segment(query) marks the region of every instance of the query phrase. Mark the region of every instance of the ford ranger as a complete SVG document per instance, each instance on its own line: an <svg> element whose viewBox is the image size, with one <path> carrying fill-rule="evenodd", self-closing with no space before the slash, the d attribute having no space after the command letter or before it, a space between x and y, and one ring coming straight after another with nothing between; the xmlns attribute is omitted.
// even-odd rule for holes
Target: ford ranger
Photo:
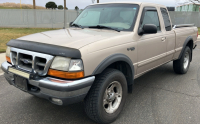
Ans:
<svg viewBox="0 0 200 124"><path fill-rule="evenodd" d="M23 91L28 93L48 100L57 105L66 105L83 101L86 114L93 120L99 123L110 123L116 120L122 110L126 100L127 94L132 92L134 80L147 72L168 62L173 61L173 68L176 74L186 74L189 68L192 58L193 50L196 46L198 33L197 32L198 29L193 24L177 25L172 25L166 6L148 3L134 2L116 2L114 3L107 3L95 4L87 6L83 12L79 15L75 21L71 23L69 28L45 32L34 34L11 40L7 43L6 60L1 66L5 77L10 84Z"/></svg>

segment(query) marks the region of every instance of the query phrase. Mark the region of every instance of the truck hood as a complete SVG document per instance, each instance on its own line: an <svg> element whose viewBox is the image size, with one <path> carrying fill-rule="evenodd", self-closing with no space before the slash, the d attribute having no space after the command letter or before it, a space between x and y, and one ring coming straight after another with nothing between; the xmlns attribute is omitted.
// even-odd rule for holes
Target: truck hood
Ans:
<svg viewBox="0 0 200 124"><path fill-rule="evenodd" d="M72 48L78 49L94 42L109 38L125 34L127 34L127 32L119 32L111 30L90 29L84 28L86 29L74 28L69 28L67 29L63 29L51 31L44 32L33 34L26 36L18 38L18 40L21 40L30 41L43 43L60 46Z"/></svg>

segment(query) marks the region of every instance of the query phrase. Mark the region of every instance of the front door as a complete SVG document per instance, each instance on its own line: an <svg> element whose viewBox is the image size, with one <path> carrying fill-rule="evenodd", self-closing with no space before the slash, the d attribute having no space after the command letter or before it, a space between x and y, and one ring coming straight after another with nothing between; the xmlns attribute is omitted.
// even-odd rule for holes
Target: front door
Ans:
<svg viewBox="0 0 200 124"><path fill-rule="evenodd" d="M166 54L166 41L164 33L161 30L160 21L157 10L155 7L145 7L143 11L142 17L140 23L140 28L143 27L144 24L153 24L157 26L157 31L159 31L155 34L145 34L141 36L140 37L138 43L138 62L137 75L138 75L142 74L151 69L160 65L164 63L165 58Z"/></svg>

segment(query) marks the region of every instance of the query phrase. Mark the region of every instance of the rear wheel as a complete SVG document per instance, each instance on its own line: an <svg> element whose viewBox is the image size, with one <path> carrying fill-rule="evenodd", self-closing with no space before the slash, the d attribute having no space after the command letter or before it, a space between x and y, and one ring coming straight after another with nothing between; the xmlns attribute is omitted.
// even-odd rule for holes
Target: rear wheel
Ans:
<svg viewBox="0 0 200 124"><path fill-rule="evenodd" d="M107 69L107 70L103 72L103 73L96 77L96 79L88 94L85 99L84 103L85 107L85 111L86 113L89 117L90 118L98 123L110 123L116 120L122 110L125 103L126 98L127 94L127 84L125 76L120 71L113 69Z"/></svg>
<svg viewBox="0 0 200 124"><path fill-rule="evenodd" d="M173 68L175 72L175 73L179 74L183 74L187 73L188 70L190 65L191 55L191 50L187 45L180 59L174 61L173 64Z"/></svg>

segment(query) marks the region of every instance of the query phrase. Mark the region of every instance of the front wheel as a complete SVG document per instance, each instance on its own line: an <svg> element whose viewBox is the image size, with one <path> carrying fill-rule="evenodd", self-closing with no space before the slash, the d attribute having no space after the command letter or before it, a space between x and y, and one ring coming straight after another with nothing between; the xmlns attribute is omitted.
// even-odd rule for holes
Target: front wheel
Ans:
<svg viewBox="0 0 200 124"><path fill-rule="evenodd" d="M175 73L180 74L186 74L189 68L190 64L191 56L192 58L191 50L187 45L180 59L174 61L173 64L173 68L175 72Z"/></svg>
<svg viewBox="0 0 200 124"><path fill-rule="evenodd" d="M104 123L102 124L109 123L110 123L116 120L122 110L125 103L126 98L127 94L127 84L125 76L120 71L113 69L108 69L101 74L97 76L95 81L84 101L85 111L86 113L89 117L90 118L98 123Z"/></svg>

